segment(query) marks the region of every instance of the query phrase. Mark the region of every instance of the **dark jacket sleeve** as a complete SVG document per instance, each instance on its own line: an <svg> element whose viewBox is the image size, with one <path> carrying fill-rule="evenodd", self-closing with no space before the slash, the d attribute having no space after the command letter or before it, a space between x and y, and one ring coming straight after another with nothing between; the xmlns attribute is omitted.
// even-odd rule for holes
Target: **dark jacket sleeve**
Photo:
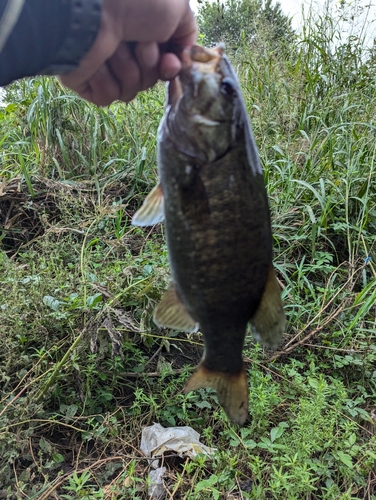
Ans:
<svg viewBox="0 0 376 500"><path fill-rule="evenodd" d="M24 77L43 73L58 74L74 69L78 63L78 54L81 59L94 41L100 22L100 1L96 0L25 0L19 16L0 54L0 86L4 86L14 80ZM7 5L13 0L0 0L0 31ZM90 20L90 33L87 27L88 23L87 12L93 11L95 6L95 18ZM85 19L81 22L80 16ZM88 7L92 8L88 11Z"/></svg>

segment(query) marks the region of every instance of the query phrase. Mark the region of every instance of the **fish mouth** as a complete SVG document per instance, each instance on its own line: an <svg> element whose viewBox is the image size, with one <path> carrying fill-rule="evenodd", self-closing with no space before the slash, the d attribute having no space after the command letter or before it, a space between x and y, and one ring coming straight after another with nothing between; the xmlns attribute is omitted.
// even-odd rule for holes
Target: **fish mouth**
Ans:
<svg viewBox="0 0 376 500"><path fill-rule="evenodd" d="M218 64L224 54L224 44L220 44L213 48L207 48L197 45L184 49L179 55L182 65L182 69L179 75L169 83L168 98L168 104L175 106L184 93L183 87L183 83L189 81L195 81L199 75L216 73L218 70Z"/></svg>
<svg viewBox="0 0 376 500"><path fill-rule="evenodd" d="M183 94L183 88L181 80L190 79L194 79L194 74L207 73L215 73L217 70L217 65L224 53L224 45L219 45L210 49L197 45L185 49L181 52L180 57L182 64L182 69L179 76L170 82L168 96L168 103L174 105L180 99Z"/></svg>
<svg viewBox="0 0 376 500"><path fill-rule="evenodd" d="M214 67L210 64L207 63L216 63L223 57L224 51L224 46L225 45L221 44L217 46L212 48L208 48L201 46L197 45L184 49L181 56L183 70L188 68L194 63L204 63L205 65L206 71L215 71Z"/></svg>
<svg viewBox="0 0 376 500"><path fill-rule="evenodd" d="M181 74L183 75L188 73L193 70L202 73L216 73L218 63L222 58L224 54L224 45L221 44L213 48L208 48L197 45L184 49L181 54L182 69Z"/></svg>

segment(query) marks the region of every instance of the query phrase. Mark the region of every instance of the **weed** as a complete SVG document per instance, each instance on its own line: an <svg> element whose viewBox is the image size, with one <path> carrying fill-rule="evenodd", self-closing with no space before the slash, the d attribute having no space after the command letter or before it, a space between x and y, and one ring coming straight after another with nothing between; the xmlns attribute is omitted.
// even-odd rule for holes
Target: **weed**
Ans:
<svg viewBox="0 0 376 500"><path fill-rule="evenodd" d="M164 100L161 85L140 96L127 106L116 103L107 109L96 109L67 91L54 79L28 79L6 88L7 105L0 108L0 428L0 497L19 498L146 499L150 464L139 451L142 428L156 421L167 427L189 425L200 431L202 442L217 449L213 457L198 456L193 459L164 456L166 495L187 500L222 498L267 499L375 499L376 311L376 214L374 92L375 57L357 40L344 40L330 11L316 16L307 13L302 34L289 33L288 40L268 39L268 32L239 39L231 57L236 65L259 148L270 200L275 248L275 262L289 325L281 348L273 354L261 348L247 334L244 357L250 385L249 420L242 429L228 422L212 390L201 389L185 395L181 390L202 355L202 334L185 335L178 332L157 329L152 320L153 309L169 283L168 260L162 227L142 229L129 225L133 214L156 181L156 136Z"/></svg>

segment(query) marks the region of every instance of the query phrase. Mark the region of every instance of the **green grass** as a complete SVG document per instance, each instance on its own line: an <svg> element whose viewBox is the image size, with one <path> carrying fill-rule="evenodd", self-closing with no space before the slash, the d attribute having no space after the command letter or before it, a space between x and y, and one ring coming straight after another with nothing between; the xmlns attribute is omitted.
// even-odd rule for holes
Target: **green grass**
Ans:
<svg viewBox="0 0 376 500"><path fill-rule="evenodd" d="M8 106L0 111L1 143L0 166L0 496L11 499L145 499L150 466L139 450L142 427L158 422L165 426L190 425L201 433L202 442L218 449L214 457L165 461L167 497L194 500L231 498L254 499L376 499L376 179L375 175L374 60L358 45L344 44L337 52L327 49L338 33L325 31L322 18L308 19L302 38L293 39L283 57L260 36L231 56L238 70L264 168L271 206L276 263L289 325L280 351L266 352L248 336L244 353L250 386L249 420L243 429L230 424L217 403L214 392L202 389L183 396L182 388L202 353L202 337L159 329L152 323L152 312L168 282L168 262L162 227L141 229L130 226L131 216L156 182L156 131L163 112L164 92L162 84L128 105L113 104L109 109L97 109L64 90L54 79L34 79L14 84L8 92Z"/></svg>

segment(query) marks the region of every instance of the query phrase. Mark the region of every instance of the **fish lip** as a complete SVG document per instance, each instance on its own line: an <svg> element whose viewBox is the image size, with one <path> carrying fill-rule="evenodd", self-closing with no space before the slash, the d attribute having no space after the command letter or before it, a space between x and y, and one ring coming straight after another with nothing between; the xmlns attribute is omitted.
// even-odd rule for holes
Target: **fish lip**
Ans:
<svg viewBox="0 0 376 500"><path fill-rule="evenodd" d="M199 45L195 45L190 48L190 56L192 61L200 63L207 63L213 61L217 61L223 57L224 53L224 45L220 44L212 48L207 48Z"/></svg>
<svg viewBox="0 0 376 500"><path fill-rule="evenodd" d="M182 68L181 72L186 71L187 71L192 67L193 63L191 55L191 48L186 48L181 52L180 56L181 64L182 64Z"/></svg>
<svg viewBox="0 0 376 500"><path fill-rule="evenodd" d="M169 81L168 88L168 104L172 106L175 106L180 99L182 98L183 94L183 89L179 76L178 76L173 79L174 80Z"/></svg>
<svg viewBox="0 0 376 500"><path fill-rule="evenodd" d="M215 73L218 62L224 57L224 45L219 45L210 49L197 45L185 49L181 52L180 57L182 68L180 72L181 76L188 75L195 66L200 74L202 72Z"/></svg>

